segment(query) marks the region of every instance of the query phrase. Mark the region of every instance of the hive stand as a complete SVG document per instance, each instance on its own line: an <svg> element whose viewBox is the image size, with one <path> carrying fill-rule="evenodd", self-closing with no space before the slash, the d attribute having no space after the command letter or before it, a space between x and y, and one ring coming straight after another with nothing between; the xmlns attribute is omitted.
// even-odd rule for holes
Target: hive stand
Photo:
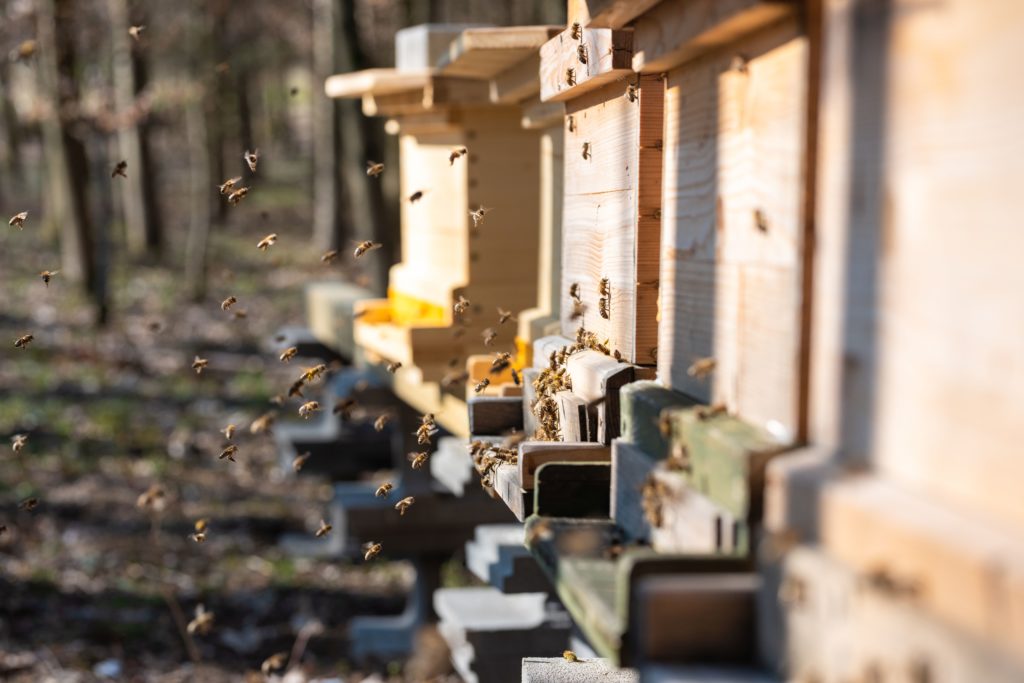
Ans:
<svg viewBox="0 0 1024 683"><path fill-rule="evenodd" d="M356 357L356 351L354 337L354 314L356 302L372 297L372 292L349 282L334 280L327 280L310 283L304 288L304 299L306 318L309 325L309 333L318 341L350 361ZM346 252L341 258L349 257Z"/></svg>

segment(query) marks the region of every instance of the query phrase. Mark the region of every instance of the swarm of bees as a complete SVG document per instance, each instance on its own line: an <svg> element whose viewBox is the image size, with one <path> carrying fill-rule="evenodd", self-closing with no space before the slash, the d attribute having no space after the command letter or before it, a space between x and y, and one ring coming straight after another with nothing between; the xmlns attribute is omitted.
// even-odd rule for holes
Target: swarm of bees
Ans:
<svg viewBox="0 0 1024 683"><path fill-rule="evenodd" d="M452 151L449 156L449 161L451 166L453 166L456 160L466 155L468 151L466 147L461 147Z"/></svg>
<svg viewBox="0 0 1024 683"><path fill-rule="evenodd" d="M9 226L13 227L17 227L19 230L23 229L25 221L27 220L29 213L25 211L16 214L10 218L9 222Z"/></svg>
<svg viewBox="0 0 1024 683"><path fill-rule="evenodd" d="M364 254L369 251L381 248L382 244L368 240L359 243L356 247L353 253L355 258L359 258Z"/></svg>
<svg viewBox="0 0 1024 683"><path fill-rule="evenodd" d="M111 174L111 178L114 178L118 176L122 177L127 178L126 170L128 165L126 160L120 160L115 166Z"/></svg>
<svg viewBox="0 0 1024 683"><path fill-rule="evenodd" d="M39 276L47 287L54 276L56 275L61 271L54 271L44 270L39 273Z"/></svg>
<svg viewBox="0 0 1024 683"><path fill-rule="evenodd" d="M518 460L518 452L516 448L499 445L480 440L475 440L469 444L468 448L474 467L481 478L481 485L485 488L493 488L493 473L498 466L504 464L516 464Z"/></svg>

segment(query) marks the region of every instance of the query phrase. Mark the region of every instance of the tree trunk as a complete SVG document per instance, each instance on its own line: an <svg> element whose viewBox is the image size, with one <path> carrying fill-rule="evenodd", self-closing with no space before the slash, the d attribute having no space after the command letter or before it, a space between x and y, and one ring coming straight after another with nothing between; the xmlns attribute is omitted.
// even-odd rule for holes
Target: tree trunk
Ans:
<svg viewBox="0 0 1024 683"><path fill-rule="evenodd" d="M185 111L190 177L189 202L190 206L190 222L186 248L185 278L189 289L189 295L194 302L202 301L206 294L206 266L210 227L212 218L211 211L210 190L214 182L210 175L210 150L207 131L207 117L201 97L195 97L189 101Z"/></svg>
<svg viewBox="0 0 1024 683"><path fill-rule="evenodd" d="M25 185L21 175L22 171L20 152L20 128L16 113L11 102L8 71L8 64L2 63L0 67L0 203L6 206L24 191Z"/></svg>
<svg viewBox="0 0 1024 683"><path fill-rule="evenodd" d="M340 11L337 0L313 0L312 29L313 77L315 92L312 114L313 168L313 234L314 242L320 250L336 249L340 247L342 238L339 175L339 146L338 105L336 101L325 96L320 88L326 78L337 72L338 31Z"/></svg>

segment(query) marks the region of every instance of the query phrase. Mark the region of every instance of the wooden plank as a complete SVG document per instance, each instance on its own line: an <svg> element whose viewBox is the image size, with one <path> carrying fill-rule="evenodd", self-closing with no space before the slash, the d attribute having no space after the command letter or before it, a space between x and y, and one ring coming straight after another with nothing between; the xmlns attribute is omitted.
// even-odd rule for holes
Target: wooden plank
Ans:
<svg viewBox="0 0 1024 683"><path fill-rule="evenodd" d="M828 551L870 581L883 585L943 619L1011 652L1024 652L1024 550L1013 528L947 506L876 477L863 476L831 484L824 490L821 506L823 545Z"/></svg>
<svg viewBox="0 0 1024 683"><path fill-rule="evenodd" d="M396 69L376 68L330 76L325 80L324 91L329 98L360 98L366 95L383 95L422 90L430 80L432 71L428 69L413 71L400 71Z"/></svg>
<svg viewBox="0 0 1024 683"><path fill-rule="evenodd" d="M444 56L448 54L450 43L467 30L485 27L487 25L467 23L432 23L408 27L395 32L395 64L397 69L403 71L427 69L433 69Z"/></svg>
<svg viewBox="0 0 1024 683"><path fill-rule="evenodd" d="M659 77L641 77L631 98L629 82L614 83L568 103L566 112L573 124L565 136L565 194L563 206L563 233L561 311L563 334L570 336L581 323L620 352L625 360L638 364L655 364L657 353L660 238L663 83ZM568 289L578 283L583 307L580 318ZM601 316L601 280L608 281L607 318Z"/></svg>
<svg viewBox="0 0 1024 683"><path fill-rule="evenodd" d="M427 110L425 103L426 86L420 88L394 92L380 93L367 93L362 96L362 111L365 116L385 116L389 117L424 114Z"/></svg>
<svg viewBox="0 0 1024 683"><path fill-rule="evenodd" d="M588 407L586 402L571 391L561 391L555 393L553 397L558 409L559 431L561 441L572 443L592 441L589 437L590 432L589 427Z"/></svg>
<svg viewBox="0 0 1024 683"><path fill-rule="evenodd" d="M790 0L692 0L687 2L665 2L638 17L635 23L633 70L644 73L664 72L713 50L726 46L748 35L786 18L796 16L799 4ZM742 55L745 50L745 46L737 45L736 49Z"/></svg>
<svg viewBox="0 0 1024 683"><path fill-rule="evenodd" d="M545 129L555 127L560 129L564 119L565 107L564 103L548 103L534 102L528 106L524 104L521 122L522 127L528 129ZM561 155L561 145L557 154Z"/></svg>
<svg viewBox="0 0 1024 683"><path fill-rule="evenodd" d="M464 105L476 105L490 102L489 87L487 83L472 79L441 76L436 76L430 79L423 92L423 106L428 108Z"/></svg>
<svg viewBox="0 0 1024 683"><path fill-rule="evenodd" d="M724 403L738 416L770 427L783 442L797 438L802 404L800 358L803 347L801 310L804 302L802 256L807 223L804 213L804 148L807 42L790 23L775 25L741 42L747 61L741 70L734 67L734 51L719 51L669 72L665 105L665 229L661 266L662 290L658 374L672 388L711 403ZM710 378L691 377L687 370L697 358L713 357L717 363Z"/></svg>
<svg viewBox="0 0 1024 683"><path fill-rule="evenodd" d="M821 516L820 505L821 491L828 482L839 477L843 470L835 461L831 447L806 447L773 459L766 468L765 477L763 526L766 530L802 543L813 543L819 541Z"/></svg>
<svg viewBox="0 0 1024 683"><path fill-rule="evenodd" d="M696 403L692 398L667 388L655 381L646 380L629 383L620 390L620 418L622 439L632 443L650 458L656 460L669 456L669 439L661 432L660 419L662 411L671 408L693 407Z"/></svg>
<svg viewBox="0 0 1024 683"><path fill-rule="evenodd" d="M533 368L542 369L548 366L551 354L559 351L564 347L572 345L572 339L559 335L553 335L540 338L534 341L533 364Z"/></svg>
<svg viewBox="0 0 1024 683"><path fill-rule="evenodd" d="M612 81L623 79L631 75L633 34L631 30L595 29L582 29L580 38L573 38L571 27L545 43L540 49L540 96L542 101L563 101L578 97Z"/></svg>
<svg viewBox="0 0 1024 683"><path fill-rule="evenodd" d="M494 75L489 82L490 97L492 102L506 104L522 102L526 100L539 97L540 89L539 71L540 67L540 60L539 51L526 57L517 63Z"/></svg>
<svg viewBox="0 0 1024 683"><path fill-rule="evenodd" d="M539 375L540 371L530 367L522 369L521 378L523 385L522 409L523 417L523 430L528 438L532 438L538 427L538 421L532 409L533 403L536 399L537 393L533 383Z"/></svg>
<svg viewBox="0 0 1024 683"><path fill-rule="evenodd" d="M572 355L567 361L567 373L571 380L574 394L590 406L602 402L604 409L595 430L591 430L594 439L607 445L620 434L620 389L634 380L633 367L604 354L589 349Z"/></svg>
<svg viewBox="0 0 1024 683"><path fill-rule="evenodd" d="M609 462L548 462L538 467L535 474L534 513L540 516L566 518L609 518L611 469Z"/></svg>
<svg viewBox="0 0 1024 683"><path fill-rule="evenodd" d="M610 462L611 455L609 447L602 444L583 442L571 443L539 441L527 441L520 442L518 460L519 482L522 488L529 490L533 489L536 471L543 464L551 462Z"/></svg>
<svg viewBox="0 0 1024 683"><path fill-rule="evenodd" d="M465 30L450 43L447 54L441 57L437 64L438 71L445 75L465 78L490 79L533 54L537 54L540 47L561 30L559 26L513 26L496 28L473 28ZM538 78L535 70L534 79Z"/></svg>
<svg viewBox="0 0 1024 683"><path fill-rule="evenodd" d="M479 396L469 398L467 402L469 427L472 434L477 435L500 435L515 430L521 431L523 427L522 418L522 402L521 397L503 397Z"/></svg>
<svg viewBox="0 0 1024 683"><path fill-rule="evenodd" d="M611 28L622 28L660 2L662 0L568 0L568 24L578 23L582 26L596 28L600 27Z"/></svg>
<svg viewBox="0 0 1024 683"><path fill-rule="evenodd" d="M652 489L644 494L644 504L652 506L657 510L657 524L652 524L650 535L651 545L657 552L670 554L745 555L750 551L750 528L744 520L735 516L692 488L682 473L669 470L664 462L656 465L650 473L649 485Z"/></svg>
<svg viewBox="0 0 1024 683"><path fill-rule="evenodd" d="M651 527L642 506L642 489L657 463L636 445L622 438L613 440L611 448L612 473L610 515L622 532L627 540L647 543L650 537Z"/></svg>
<svg viewBox="0 0 1024 683"><path fill-rule="evenodd" d="M518 466L513 464L503 464L494 469L494 489L499 498L505 503L517 520L521 522L533 512L533 490L526 491L521 484Z"/></svg>

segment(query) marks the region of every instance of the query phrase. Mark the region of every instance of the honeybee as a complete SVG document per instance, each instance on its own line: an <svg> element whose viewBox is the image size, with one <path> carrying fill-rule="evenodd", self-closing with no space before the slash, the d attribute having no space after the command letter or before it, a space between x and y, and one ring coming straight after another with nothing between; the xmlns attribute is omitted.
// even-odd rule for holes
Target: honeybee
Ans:
<svg viewBox="0 0 1024 683"><path fill-rule="evenodd" d="M582 28L579 22L574 22L571 27L571 38L579 41L582 37Z"/></svg>
<svg viewBox="0 0 1024 683"><path fill-rule="evenodd" d="M562 656L567 662L574 663L578 663L580 660L576 654L571 650L563 650Z"/></svg>
<svg viewBox="0 0 1024 683"><path fill-rule="evenodd" d="M230 296L221 302L221 307L224 312L228 310L237 302L237 298L234 296Z"/></svg>
<svg viewBox="0 0 1024 683"><path fill-rule="evenodd" d="M126 160L120 160L115 166L111 174L111 178L119 176L126 178L128 177L125 172L128 165Z"/></svg>
<svg viewBox="0 0 1024 683"><path fill-rule="evenodd" d="M484 329L481 334L484 342L485 346L491 346L497 336L497 331L490 327Z"/></svg>
<svg viewBox="0 0 1024 683"><path fill-rule="evenodd" d="M307 460L311 457L311 452L308 451L301 454L296 455L292 462L292 468L294 472L299 472L302 468Z"/></svg>
<svg viewBox="0 0 1024 683"><path fill-rule="evenodd" d="M582 64L588 64L588 53L586 44L581 43L577 48L577 53L578 61Z"/></svg>
<svg viewBox="0 0 1024 683"><path fill-rule="evenodd" d="M44 270L39 273L39 276L47 287L53 277L60 272L59 270L55 271Z"/></svg>
<svg viewBox="0 0 1024 683"><path fill-rule="evenodd" d="M386 413L377 417L374 422L374 429L378 432L382 432L391 419L390 414Z"/></svg>
<svg viewBox="0 0 1024 683"><path fill-rule="evenodd" d="M228 196L228 201L230 205L234 206L238 204L243 198L247 196L249 189L248 187L241 187L236 190L233 190Z"/></svg>
<svg viewBox="0 0 1024 683"><path fill-rule="evenodd" d="M627 88L626 95L628 100L632 103L637 101L639 95L639 91L637 83L630 83Z"/></svg>
<svg viewBox="0 0 1024 683"><path fill-rule="evenodd" d="M301 377L305 382L312 382L322 375L326 370L326 365L321 363L309 368L305 368Z"/></svg>
<svg viewBox="0 0 1024 683"><path fill-rule="evenodd" d="M442 388L448 389L457 384L464 382L468 379L468 372L464 371L458 372L454 371L446 374L442 379L440 383Z"/></svg>
<svg viewBox="0 0 1024 683"><path fill-rule="evenodd" d="M519 373L514 367L511 371L512 378L515 386L521 386L521 379Z"/></svg>
<svg viewBox="0 0 1024 683"><path fill-rule="evenodd" d="M460 294L457 300L453 306L454 312L461 315L465 313L468 309L470 305L470 301Z"/></svg>
<svg viewBox="0 0 1024 683"><path fill-rule="evenodd" d="M511 353L507 352L497 352L495 357L492 361L491 367L491 371L501 370L508 365L511 359Z"/></svg>
<svg viewBox="0 0 1024 683"><path fill-rule="evenodd" d="M17 48L11 51L10 55L11 61L22 61L31 58L35 53L37 51L38 45L37 41L30 39L21 42Z"/></svg>
<svg viewBox="0 0 1024 683"><path fill-rule="evenodd" d="M268 248L276 243L278 237L276 233L271 233L259 241L257 245L258 249L265 252Z"/></svg>
<svg viewBox="0 0 1024 683"><path fill-rule="evenodd" d="M318 401L312 400L301 405L298 410L299 416L305 419L309 419L312 414L320 410L320 406Z"/></svg>
<svg viewBox="0 0 1024 683"><path fill-rule="evenodd" d="M566 84L570 86L576 85L576 77L574 68L570 67L565 70L565 76Z"/></svg>
<svg viewBox="0 0 1024 683"><path fill-rule="evenodd" d="M604 319L610 319L610 303L608 297L600 297L598 303L599 312L600 316Z"/></svg>
<svg viewBox="0 0 1024 683"><path fill-rule="evenodd" d="M767 233L769 228L767 216L762 209L756 209L754 213L754 219L756 228L763 233Z"/></svg>
<svg viewBox="0 0 1024 683"><path fill-rule="evenodd" d="M359 243L354 250L354 257L358 258L369 251L380 248L384 245L368 240Z"/></svg>
<svg viewBox="0 0 1024 683"><path fill-rule="evenodd" d="M221 431L225 438L230 441L233 437L235 433L236 429L236 425L234 423L230 423L223 429Z"/></svg>
<svg viewBox="0 0 1024 683"><path fill-rule="evenodd" d="M234 444L230 444L221 451L218 459L224 459L226 458L232 462L236 462L234 456L239 450L238 446Z"/></svg>
<svg viewBox="0 0 1024 683"><path fill-rule="evenodd" d="M580 286L578 282L573 282L570 286L569 293L570 297L577 303L581 303L582 301L580 294Z"/></svg>
<svg viewBox="0 0 1024 683"><path fill-rule="evenodd" d="M17 348L25 349L34 339L34 335L30 334L27 334L20 337L15 340L14 345Z"/></svg>
<svg viewBox="0 0 1024 683"><path fill-rule="evenodd" d="M613 356L617 362L625 362L621 353L617 348L613 352Z"/></svg>
<svg viewBox="0 0 1024 683"><path fill-rule="evenodd" d="M425 445L429 443L431 438L437 431L433 424L421 424L417 429L415 433L417 437L417 441L418 445Z"/></svg>
<svg viewBox="0 0 1024 683"><path fill-rule="evenodd" d="M474 210L470 210L469 214L473 222L474 228L478 227L483 220L486 214L493 210L493 209L481 206Z"/></svg>
<svg viewBox="0 0 1024 683"><path fill-rule="evenodd" d="M413 193L407 198L410 203L415 203L421 199L424 195L425 191L421 190L417 190L417 191Z"/></svg>
<svg viewBox="0 0 1024 683"><path fill-rule="evenodd" d="M591 146L590 142L584 142L582 146L582 157L589 160L591 156Z"/></svg>
<svg viewBox="0 0 1024 683"><path fill-rule="evenodd" d="M206 532L208 525L208 520L204 518L199 518L194 524L194 532Z"/></svg>
<svg viewBox="0 0 1024 683"><path fill-rule="evenodd" d="M236 186L242 179L241 175L226 180L221 184L217 186L221 195L230 195Z"/></svg>
<svg viewBox="0 0 1024 683"><path fill-rule="evenodd" d="M394 362L388 363L387 368L386 368L388 372L393 374L397 372L402 366L402 362Z"/></svg>
<svg viewBox="0 0 1024 683"><path fill-rule="evenodd" d="M723 403L718 403L710 406L698 408L696 411L696 415L701 421L727 412L727 406Z"/></svg>
<svg viewBox="0 0 1024 683"><path fill-rule="evenodd" d="M567 118L567 125L569 132L575 132L575 121L574 116L570 115Z"/></svg>
<svg viewBox="0 0 1024 683"><path fill-rule="evenodd" d="M642 500L641 505L646 520L653 528L660 528L664 523L662 498L669 492L666 485L662 482L649 475L646 479L641 489Z"/></svg>
<svg viewBox="0 0 1024 683"><path fill-rule="evenodd" d="M200 544L206 541L207 519L199 519L194 524L194 532L189 536L193 541Z"/></svg>
<svg viewBox="0 0 1024 683"><path fill-rule="evenodd" d="M158 484L153 484L144 492L137 497L136 506L141 509L151 508L157 511L164 509L166 501L166 495L164 489Z"/></svg>
<svg viewBox="0 0 1024 683"><path fill-rule="evenodd" d="M329 265L333 263L337 258L340 253L336 250L328 250L321 255L320 260L323 263Z"/></svg>
<svg viewBox="0 0 1024 683"><path fill-rule="evenodd" d="M323 537L330 533L332 529L332 525L327 523L324 519L320 519L320 525L315 534L316 537L319 538Z"/></svg>
<svg viewBox="0 0 1024 683"><path fill-rule="evenodd" d="M387 497L393 489L393 484L389 482L385 482L375 490L375 497Z"/></svg>
<svg viewBox="0 0 1024 683"><path fill-rule="evenodd" d="M23 229L25 220L28 218L29 212L25 211L14 215L10 218L9 222L9 226L16 227L19 229Z"/></svg>
<svg viewBox="0 0 1024 683"><path fill-rule="evenodd" d="M466 147L457 148L450 153L449 158L450 166L453 166L456 160L461 157L466 155L468 151Z"/></svg>
<svg viewBox="0 0 1024 683"><path fill-rule="evenodd" d="M687 375L701 380L712 374L716 367L718 361L713 357L702 357L694 360L687 370Z"/></svg>
<svg viewBox="0 0 1024 683"><path fill-rule="evenodd" d="M20 502L18 508L24 511L31 511L35 509L40 502L38 498L34 497L30 497Z"/></svg>
<svg viewBox="0 0 1024 683"><path fill-rule="evenodd" d="M203 605L199 604L196 608L195 613L195 617L191 620L187 626L187 632L191 634L207 635L212 629L215 616L213 612L206 611Z"/></svg>
<svg viewBox="0 0 1024 683"><path fill-rule="evenodd" d="M366 174L371 177L377 177L383 173L384 169L384 164L371 161L367 162Z"/></svg>
<svg viewBox="0 0 1024 683"><path fill-rule="evenodd" d="M26 444L28 439L28 435L24 434L15 434L12 438L12 449L14 453L20 453L23 449Z"/></svg>
<svg viewBox="0 0 1024 683"><path fill-rule="evenodd" d="M305 383L304 379L300 377L299 379L294 382L289 388L287 395L288 398L297 397L303 398L302 388ZM281 403L285 402L282 399Z"/></svg>
<svg viewBox="0 0 1024 683"><path fill-rule="evenodd" d="M196 355L190 367L195 370L197 375L202 373L202 372L208 365L209 361Z"/></svg>
<svg viewBox="0 0 1024 683"><path fill-rule="evenodd" d="M258 148L252 151L246 151L243 156L243 158L251 172L255 173L257 169L257 165L260 157L260 153Z"/></svg>
<svg viewBox="0 0 1024 683"><path fill-rule="evenodd" d="M395 504L394 508L399 512L403 517L406 511L415 501L414 496L409 496L400 500Z"/></svg>
<svg viewBox="0 0 1024 683"><path fill-rule="evenodd" d="M265 413L253 421L250 425L250 433L255 434L267 433L270 432L276 419L277 415L276 411L271 410Z"/></svg>
<svg viewBox="0 0 1024 683"><path fill-rule="evenodd" d="M490 383L489 379L485 377L476 384L474 388L474 393L478 394L488 387Z"/></svg>
<svg viewBox="0 0 1024 683"><path fill-rule="evenodd" d="M363 545L364 554L364 560L368 561L379 555L383 548L381 543L370 542Z"/></svg>
<svg viewBox="0 0 1024 683"><path fill-rule="evenodd" d="M292 346L284 350L279 356L279 360L282 362L287 363L296 356L298 350L296 346Z"/></svg>
<svg viewBox="0 0 1024 683"><path fill-rule="evenodd" d="M429 456L427 452L412 452L407 455L412 469L420 469L426 464Z"/></svg>
<svg viewBox="0 0 1024 683"><path fill-rule="evenodd" d="M265 659L261 665L261 671L264 676L269 676L271 672L283 668L287 660L288 655L284 652L279 652Z"/></svg>

